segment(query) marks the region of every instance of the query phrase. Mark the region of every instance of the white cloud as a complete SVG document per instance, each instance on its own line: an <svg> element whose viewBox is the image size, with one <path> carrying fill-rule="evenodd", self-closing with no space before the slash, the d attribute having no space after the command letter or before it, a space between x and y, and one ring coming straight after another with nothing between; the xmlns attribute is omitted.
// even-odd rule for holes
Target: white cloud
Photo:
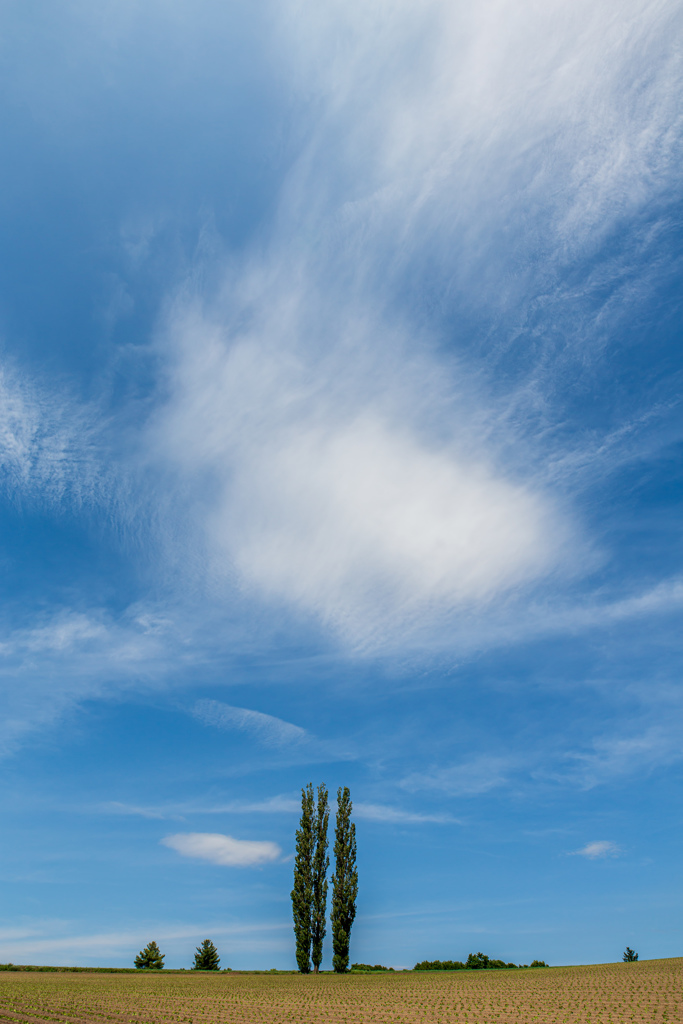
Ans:
<svg viewBox="0 0 683 1024"><path fill-rule="evenodd" d="M135 519L151 562L155 540L144 532L163 521L166 562L155 566L165 585L178 565L207 586L206 621L247 619L256 603L266 607L255 628L259 645L280 608L320 624L357 652L441 645L462 650L665 611L681 603L680 580L634 597L561 608L545 597L529 606L528 587L592 565L568 500L551 487L581 476L582 456L552 438L555 378L567 381L572 356L585 368L601 345L582 322L582 295L566 296L565 271L577 254L595 251L615 224L651 205L681 171L672 155L679 115L680 57L669 43L677 34L680 6L671 0L624 0L617 13L609 0L484 0L476 5L446 1L285 0L273 6L273 59L303 102L294 110L297 137L307 140L285 183L270 238L227 272L220 297L172 303L159 341L163 400L142 438L135 497L107 454L95 412L4 369L0 384L0 458L4 486L13 493L76 503L101 500L109 518ZM50 723L76 700L110 691L119 679L160 677L179 651L167 628L164 641L132 622L115 623L99 612L70 611L0 638L16 684L1 730L8 748L37 725ZM500 348L517 346L529 303L549 303L546 327L575 316L559 357L537 329L527 377L508 383L496 349L445 359L433 355L437 344L458 350L462 329L451 308L485 313L484 333L500 317ZM267 743L294 742L299 727L245 709L230 709L223 724L250 730ZM415 777L412 783L461 792L486 791L499 776L458 766ZM154 227L142 222L125 233L132 262L142 258ZM452 302L442 337L428 335L428 306ZM417 306L401 299L416 273L431 279ZM591 439L593 464L607 465L603 439Z"/></svg>
<svg viewBox="0 0 683 1024"><path fill-rule="evenodd" d="M299 813L301 810L301 799L294 799L284 796L276 796L252 803L239 803L234 806L235 810L239 810L242 813Z"/></svg>
<svg viewBox="0 0 683 1024"><path fill-rule="evenodd" d="M245 922L229 925L209 921L184 923L152 921L135 929L95 933L78 930L78 923L63 920L29 922L25 927L0 930L0 958L4 962L27 962L27 957L55 958L58 963L80 964L92 957L115 957L126 956L131 963L134 955L154 936L162 944L162 951L186 958L188 947L196 946L207 934L223 938L222 949L256 952L287 949L281 942L280 933L290 929L290 923L273 922L259 923Z"/></svg>
<svg viewBox="0 0 683 1024"><path fill-rule="evenodd" d="M139 805L116 801L112 801L99 805L98 809L104 813L137 816L153 819L180 818L197 814L215 815L238 814L271 814L276 813L295 814L301 812L301 801L284 796L276 796L255 802L233 801L216 804L207 804L200 801L154 806Z"/></svg>
<svg viewBox="0 0 683 1024"><path fill-rule="evenodd" d="M281 849L276 843L268 841L259 841L239 840L227 835L211 833L181 833L168 836L161 840L162 844L176 851L182 856L206 861L221 866L236 867L257 866L277 860L283 855Z"/></svg>
<svg viewBox="0 0 683 1024"><path fill-rule="evenodd" d="M612 841L601 840L603 841L595 841L587 843L583 848L573 851L572 855L583 856L592 859L598 859L618 856L621 851L620 847Z"/></svg>
<svg viewBox="0 0 683 1024"><path fill-rule="evenodd" d="M104 609L79 610L59 608L43 614L27 628L0 630L0 664L3 678L2 689L5 713L0 721L0 756L11 753L35 730L50 726L80 701L123 693L130 686L165 686L165 677L184 662L188 654L182 648L182 631L167 619L135 606L116 619Z"/></svg>
<svg viewBox="0 0 683 1024"><path fill-rule="evenodd" d="M565 497L561 503L543 484L567 452L548 449L544 424L555 374L566 377L566 350L557 355L540 343L526 378L507 385L498 372L498 353L491 353L490 366L436 359L421 325L399 313L395 297L428 254L435 290L456 291L490 318L511 316L506 345L516 345L525 303L553 293L575 254L592 251L619 219L651 201L679 166L671 158L681 75L668 43L678 5L628 0L617 19L608 2L487 0L477 5L428 0L424 4L296 1L277 5L279 57L306 97L307 144L284 186L274 232L260 254L229 272L217 302L178 301L170 311L166 336L168 400L147 437L150 461L164 463L188 504L189 561L195 568L202 554L208 579L321 623L357 651L451 642L459 620L560 571L582 572L589 559ZM567 350L588 361L584 329L568 330ZM571 296L572 316L580 318L581 296Z"/></svg>
<svg viewBox="0 0 683 1024"><path fill-rule="evenodd" d="M610 2L550 0L541 6L530 0L484 0L476 5L439 0L365 5L362 0L318 5L312 0L277 5L291 44L281 48L303 90L323 96L325 103L301 171L314 197L321 191L314 181L327 146L341 165L331 186L354 194L346 216L362 211L376 230L386 229L387 210L392 210L401 241L432 233L437 246L446 231L457 244L463 235L478 271L490 253L478 244L500 226L501 206L517 228L516 217L536 217L541 196L552 227L554 246L571 247L606 230L614 217L642 203L672 172L667 165L680 116L676 100L681 71L680 57L668 43L680 23L680 7L672 0L624 0L617 17ZM310 219L320 218L320 209L300 188L296 213L305 215L305 202L312 206Z"/></svg>
<svg viewBox="0 0 683 1024"><path fill-rule="evenodd" d="M114 801L100 806L99 810L106 813L145 817L151 819L179 818L196 814L220 815L265 814L282 813L297 816L301 811L301 800L282 796L276 796L255 802L232 801L214 805L207 805L200 802L152 806L132 805ZM460 824L459 820L447 813L427 813L413 812L391 806L359 802L354 802L353 809L354 817L358 819L390 824Z"/></svg>
<svg viewBox="0 0 683 1024"><path fill-rule="evenodd" d="M248 594L316 618L356 648L408 642L421 633L432 634L460 609L485 605L493 599L550 572L563 561L571 530L547 494L497 467L495 455L463 425L452 424L449 439L434 437L426 422L433 412L435 367L413 361L404 379L382 380L380 343L369 364L357 346L350 349L354 370L338 355L312 370L305 362L312 353L278 352L282 326L263 327L274 332L270 341L231 341L194 313L175 326L178 357L169 404L155 423L153 444L166 463L195 479L194 495L208 479L212 497L192 504L193 522L203 521L208 576L238 583ZM263 302L282 311L282 296Z"/></svg>
<svg viewBox="0 0 683 1024"><path fill-rule="evenodd" d="M68 501L73 508L112 496L111 483L101 461L102 431L97 425L96 411L74 402L70 396L54 392L5 365L0 365L0 483L13 500L60 503Z"/></svg>
<svg viewBox="0 0 683 1024"><path fill-rule="evenodd" d="M96 809L107 814L126 816L140 817L152 820L164 820L170 818L182 818L184 815L171 808L167 808L139 805L133 805L118 801L109 801Z"/></svg>
<svg viewBox="0 0 683 1024"><path fill-rule="evenodd" d="M267 746L283 746L304 741L308 735L305 729L276 717L252 710L233 706L214 700L205 699L196 702L191 713L205 724L223 729L237 729L250 733Z"/></svg>
<svg viewBox="0 0 683 1024"><path fill-rule="evenodd" d="M604 736L594 739L590 749L569 754L565 759L570 765L565 771L557 774L556 778L577 784L586 789L610 782L617 778L636 773L643 773L683 759L680 737L680 708L660 704L656 709L659 718L666 716L666 722L651 726L639 732L633 732L629 735ZM652 713L653 707L645 708L641 713L641 717Z"/></svg>
<svg viewBox="0 0 683 1024"><path fill-rule="evenodd" d="M208 805L200 803L188 803L159 806L147 806L131 805L114 801L100 806L99 810L109 814L139 816L151 819L175 819L196 814L220 815L265 814L282 813L290 815L299 815L301 810L301 801L281 795L256 802L235 801L214 805ZM353 811L355 819L391 824L460 824L459 820L447 813L425 813L409 811L392 806L354 801ZM170 837L174 843L164 842L183 853L175 844L176 840L183 839L183 835ZM207 837L202 834L192 833L193 841L200 835L203 839Z"/></svg>
<svg viewBox="0 0 683 1024"><path fill-rule="evenodd" d="M461 824L458 820L446 813L428 814L407 811L399 808L383 805L354 802L353 809L354 817L358 819L390 824Z"/></svg>
<svg viewBox="0 0 683 1024"><path fill-rule="evenodd" d="M473 796L485 793L506 784L513 765L510 759L483 754L467 762L442 768L438 768L422 773L412 773L401 781L401 786L410 792L433 789L442 791L452 795Z"/></svg>
<svg viewBox="0 0 683 1024"><path fill-rule="evenodd" d="M323 425L296 424L283 444L270 447L238 471L230 532L220 536L242 577L269 597L288 600L324 620L354 641L380 628L404 626L441 610L483 601L548 569L555 555L550 538L550 516L541 499L482 465L433 449L393 424L366 417L328 429Z"/></svg>
<svg viewBox="0 0 683 1024"><path fill-rule="evenodd" d="M592 595L587 601L564 607L557 605L553 608L530 607L525 626L531 632L546 633L599 629L609 624L677 611L683 603L683 582L678 577L662 582L641 592L611 599L604 595L598 601Z"/></svg>
<svg viewBox="0 0 683 1024"><path fill-rule="evenodd" d="M454 648L463 653L502 644L517 644L545 636L589 633L616 624L667 616L678 611L683 603L683 587L679 578L675 578L627 596L590 593L571 601L551 596L545 588L543 600L510 600L488 608L485 619L473 609L453 620L450 636Z"/></svg>

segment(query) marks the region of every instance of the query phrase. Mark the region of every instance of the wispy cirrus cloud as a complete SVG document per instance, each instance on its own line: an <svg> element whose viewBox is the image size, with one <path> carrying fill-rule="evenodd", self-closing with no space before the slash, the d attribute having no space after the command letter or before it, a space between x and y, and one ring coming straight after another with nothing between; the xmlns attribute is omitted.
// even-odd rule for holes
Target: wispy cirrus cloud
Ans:
<svg viewBox="0 0 683 1024"><path fill-rule="evenodd" d="M417 792L423 790L438 790L453 796L476 796L491 791L508 783L511 772L515 766L514 762L509 758L493 756L483 754L461 763L444 767L437 767L428 771L411 773L400 781L400 786L410 792Z"/></svg>
<svg viewBox="0 0 683 1024"><path fill-rule="evenodd" d="M590 842L580 849L572 851L571 855L585 857L592 860L610 858L619 856L622 850L615 842L604 840Z"/></svg>
<svg viewBox="0 0 683 1024"><path fill-rule="evenodd" d="M353 808L354 817L363 820L372 821L377 823L414 825L425 824L462 824L459 820L448 813L434 813L414 812L394 806L355 802Z"/></svg>
<svg viewBox="0 0 683 1024"><path fill-rule="evenodd" d="M49 389L46 385L5 363L0 365L0 484L11 501L19 503L58 504L67 503L72 507L91 506L115 500L115 487L103 459L105 436L96 408L80 403L67 393Z"/></svg>
<svg viewBox="0 0 683 1024"><path fill-rule="evenodd" d="M397 785L409 792L439 792L448 798L478 796L514 787L515 793L522 797L547 787L587 791L620 783L627 779L652 774L683 761L683 749L680 742L681 724L681 696L675 687L673 692L666 691L662 697L637 695L630 712L625 715L623 723L608 733L584 737L572 746L567 723L560 723L556 730L545 729L543 737L519 750L505 756L483 753L459 763L434 766L409 773ZM653 723L643 727L648 720Z"/></svg>
<svg viewBox="0 0 683 1024"><path fill-rule="evenodd" d="M677 575L671 579L665 579L653 586L638 588L621 586L613 588L611 593L583 590L568 599L550 588L543 588L543 601L534 596L527 600L510 599L488 609L485 618L471 609L453 622L451 636L457 649L465 653L485 649L493 645L518 644L546 637L560 637L564 635L589 635L605 629L665 620L679 613L683 602L683 588Z"/></svg>
<svg viewBox="0 0 683 1024"><path fill-rule="evenodd" d="M142 806L113 800L97 808L105 813L136 816L152 819L176 819L197 815L227 815L276 814L297 815L301 814L301 800L282 795L254 802L242 801L232 801L210 805L200 801L156 806ZM388 824L460 824L459 820L448 813L432 813L416 812L390 805L355 801L353 809L354 818Z"/></svg>
<svg viewBox="0 0 683 1024"><path fill-rule="evenodd" d="M169 618L151 609L134 606L117 618L104 608L81 610L58 608L35 617L31 625L13 629L7 626L0 636L0 662L4 670L5 714L0 725L0 755L12 753L33 731L50 726L82 700L123 693L129 686L145 684L152 688L165 684L162 677L174 666L179 666L188 655L177 645L178 635Z"/></svg>
<svg viewBox="0 0 683 1024"><path fill-rule="evenodd" d="M554 777L587 790L636 773L650 772L683 760L683 750L680 740L680 708L668 708L668 716L664 705L660 705L655 712L657 718L669 717L667 722L661 721L644 729L597 737L586 749L568 753L564 759L564 763Z"/></svg>
<svg viewBox="0 0 683 1024"><path fill-rule="evenodd" d="M281 848L275 842L265 841L242 840L218 833L179 833L163 838L161 843L186 858L203 860L216 865L230 867L245 867L258 866L278 860L282 854Z"/></svg>
<svg viewBox="0 0 683 1024"><path fill-rule="evenodd" d="M208 932L223 939L223 943L251 953L288 949L280 937L283 930L292 928L289 922L244 922L228 925L220 922L202 921L184 923L154 920L140 927L96 932L84 930L78 922L66 920L40 920L23 926L0 931L0 954L6 962L12 959L25 962L28 957L55 958L57 963L80 964L92 957L126 957L130 963L134 953L149 941L149 934L153 934L177 955L187 955L188 949L200 942Z"/></svg>
<svg viewBox="0 0 683 1024"><path fill-rule="evenodd" d="M667 213L656 205L680 172L676 152L681 63L669 44L681 13L673 0L628 0L616 19L609 4L486 0L474 10L440 0L382 5L291 0L272 12L278 46L271 56L296 109L301 145L281 175L278 210L268 231L223 264L219 246L202 256L218 289L189 283L170 299L158 329L148 420L133 440L125 431L126 472L109 460L104 416L5 371L1 387L0 442L10 488L97 502L116 527L134 520L156 577L182 606L188 575L205 600L206 615L242 623L256 606L260 614L257 647L271 643L270 623L311 626L353 655L474 649L666 612L681 603L680 580L603 600L599 594L565 602L557 592L609 556L582 523L571 497L589 460L593 476L613 466L618 439L647 429L647 415L569 440L563 430L562 381L602 358L613 319L635 301L626 257L610 260L569 282L580 261L603 245L609 232L649 209L659 219L633 240L637 249L663 231ZM64 684L54 682L49 712L22 710L14 736L96 689L70 687L67 651L77 678L88 646L97 643L73 622L71 643L63 641ZM296 733L247 709L232 710L232 724L273 745L295 742ZM150 221L127 246L134 263L149 244ZM191 642L199 660L210 643L197 627ZM157 673L152 647L138 665Z"/></svg>
<svg viewBox="0 0 683 1024"><path fill-rule="evenodd" d="M193 716L206 725L228 730L235 729L249 733L265 745L279 747L302 742L308 738L308 733L301 727L271 715L248 709L234 706L214 700L204 699L195 703L192 709Z"/></svg>
<svg viewBox="0 0 683 1024"><path fill-rule="evenodd" d="M473 11L435 0L415 11L408 3L368 11L364 4L283 4L277 13L297 87L321 97L310 120L306 146L283 185L278 219L268 243L241 266L231 266L218 297L184 294L170 307L166 325L167 399L150 426L146 451L181 491L194 495L188 514L200 531L206 573L266 604L320 625L357 653L453 643L453 627L463 613L486 620L496 603L521 595L540 582L582 575L596 562L563 486L560 465L579 465L583 439L561 439L557 385L574 361L601 359L602 343L591 347L595 323L614 314L563 283L567 266L597 249L622 217L635 214L676 175L671 131L682 70L666 44L678 11L671 1L654 6L631 0L618 22L607 4L548 5L492 0ZM455 344L447 359L434 355L442 323L420 324L397 299L425 258L453 297L504 325L485 352ZM534 338L550 331L554 338L508 378L497 369L525 328L532 303ZM628 270L615 265L605 272L613 287ZM556 324L568 318L572 327L556 339Z"/></svg>

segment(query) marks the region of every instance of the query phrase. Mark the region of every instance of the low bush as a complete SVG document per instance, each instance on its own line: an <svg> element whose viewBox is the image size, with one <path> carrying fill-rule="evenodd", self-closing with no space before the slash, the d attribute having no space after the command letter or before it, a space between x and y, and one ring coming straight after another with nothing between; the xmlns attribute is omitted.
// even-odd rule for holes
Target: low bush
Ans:
<svg viewBox="0 0 683 1024"><path fill-rule="evenodd" d="M524 969L549 966L545 961L535 960L529 965L518 965L511 962L507 963L501 960L492 959L483 953L479 952L475 954L469 954L466 962L456 961L424 961L417 963L413 969L417 971L444 971L467 970L496 969Z"/></svg>
<svg viewBox="0 0 683 1024"><path fill-rule="evenodd" d="M425 961L415 964L414 971L449 971L462 970L466 969L464 963L459 961Z"/></svg>
<svg viewBox="0 0 683 1024"><path fill-rule="evenodd" d="M367 973L368 972L389 972L394 971L394 968L382 966L383 965L370 965L358 963L351 965L351 971Z"/></svg>

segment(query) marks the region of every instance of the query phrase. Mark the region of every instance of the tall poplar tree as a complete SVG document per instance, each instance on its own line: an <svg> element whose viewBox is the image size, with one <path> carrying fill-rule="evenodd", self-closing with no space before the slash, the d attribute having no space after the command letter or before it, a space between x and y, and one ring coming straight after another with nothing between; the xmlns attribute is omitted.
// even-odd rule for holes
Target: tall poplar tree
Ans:
<svg viewBox="0 0 683 1024"><path fill-rule="evenodd" d="M299 828L296 833L296 850L294 872L294 885L291 894L296 945L296 959L299 970L305 974L310 973L311 967L310 961L312 936L313 861L315 846L315 803L312 783L308 783L302 791L302 810Z"/></svg>
<svg viewBox="0 0 683 1024"><path fill-rule="evenodd" d="M326 931L326 910L328 889L327 870L329 866L328 847L328 828L329 816L328 793L325 784L319 784L317 792L317 803L314 827L315 839L313 858L312 883L312 910L311 914L312 960L314 967L314 973L318 974L323 954L323 942Z"/></svg>
<svg viewBox="0 0 683 1024"><path fill-rule="evenodd" d="M337 795L338 807L337 811L334 848L335 868L332 880L333 889L331 917L333 948L333 967L335 972L342 973L348 970L351 927L355 918L358 887L358 875L356 865L356 846L355 825L351 820L352 804L348 787L340 788Z"/></svg>

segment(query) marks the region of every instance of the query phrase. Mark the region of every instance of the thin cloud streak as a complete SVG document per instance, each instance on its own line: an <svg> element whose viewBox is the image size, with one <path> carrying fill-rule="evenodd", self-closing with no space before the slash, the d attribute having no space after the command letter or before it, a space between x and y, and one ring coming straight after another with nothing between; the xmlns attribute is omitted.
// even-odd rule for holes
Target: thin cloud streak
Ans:
<svg viewBox="0 0 683 1024"><path fill-rule="evenodd" d="M679 708L678 713L669 714L669 722L651 726L645 730L624 735L598 737L594 740L591 749L567 754L566 767L550 777L576 785L585 790L608 783L616 779L638 773L648 773L683 760L683 748L680 741L680 727L681 713Z"/></svg>
<svg viewBox="0 0 683 1024"><path fill-rule="evenodd" d="M354 817L361 820L390 824L454 824L458 825L463 824L460 820L447 813L428 814L408 811L400 808L377 804L369 804L361 802L354 802L353 809Z"/></svg>
<svg viewBox="0 0 683 1024"><path fill-rule="evenodd" d="M301 800L283 796L277 796L253 803L236 801L213 805L207 805L200 802L175 804L162 806L140 806L114 801L98 806L101 812L115 815L138 816L154 820L177 819L194 815L229 815L276 814L297 815L301 814ZM389 824L462 824L459 820L448 813L436 813L428 814L406 810L395 806L355 801L353 812L357 819Z"/></svg>
<svg viewBox="0 0 683 1024"><path fill-rule="evenodd" d="M305 729L276 717L252 710L233 706L214 700L205 699L197 702L192 709L193 716L206 725L221 729L237 729L251 734L265 745L278 747L302 743L309 737Z"/></svg>
<svg viewBox="0 0 683 1024"><path fill-rule="evenodd" d="M592 860L599 859L612 858L618 856L621 852L620 846L611 841L601 840L587 843L584 847L571 853L572 856L581 856Z"/></svg>
<svg viewBox="0 0 683 1024"><path fill-rule="evenodd" d="M62 607L44 615L30 627L6 631L0 640L0 662L3 666L6 712L0 727L0 757L12 754L34 730L49 727L82 700L123 694L128 687L146 685L152 689L167 685L165 676L179 667L189 657L170 619L135 605L117 620L105 609L92 609L86 612Z"/></svg>
<svg viewBox="0 0 683 1024"><path fill-rule="evenodd" d="M114 956L129 955L132 961L135 952L146 944L151 933L160 941L177 948L181 945L197 945L209 932L216 937L222 937L229 943L232 939L238 949L256 952L287 948L278 940L278 934L291 928L290 922L241 923L229 925L213 922L198 923L166 923L157 921L134 929L107 932L63 934L72 930L74 922L48 921L0 933L0 956L19 958L36 955L47 957L51 955L66 955L72 963L79 963L95 954L101 956ZM258 939L262 934L273 934L273 939Z"/></svg>
<svg viewBox="0 0 683 1024"><path fill-rule="evenodd" d="M471 760L459 764L441 768L435 768L429 771L412 773L401 780L400 785L409 792L418 792L424 790L438 790L453 796L478 796L508 784L510 771L515 765L511 759L486 755L479 755Z"/></svg>

